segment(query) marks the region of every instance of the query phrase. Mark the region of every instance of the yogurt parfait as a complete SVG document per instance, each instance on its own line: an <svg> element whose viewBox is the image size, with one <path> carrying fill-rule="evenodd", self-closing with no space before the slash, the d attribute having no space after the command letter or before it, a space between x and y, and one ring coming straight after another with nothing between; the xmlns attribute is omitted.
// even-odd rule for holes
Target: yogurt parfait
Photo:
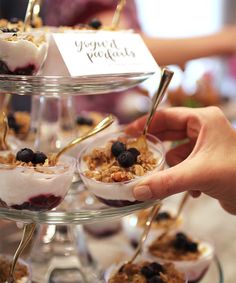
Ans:
<svg viewBox="0 0 236 283"><path fill-rule="evenodd" d="M107 134L95 140L81 151L78 163L79 171L81 178L88 190L96 196L101 201L108 205L117 207L129 205L137 203L133 195L132 191L135 185L149 175L163 168L164 164L164 149L162 143L155 137L148 134L145 140L143 136L129 136L120 131L115 133Z"/></svg>
<svg viewBox="0 0 236 283"><path fill-rule="evenodd" d="M26 32L28 33L20 32L14 32L10 30L6 32L0 30L0 74L17 75L33 75L37 74L41 67L46 57L48 48L48 42L46 34L39 32Z"/></svg>
<svg viewBox="0 0 236 283"><path fill-rule="evenodd" d="M152 260L156 260L162 263L169 262L173 263L177 269L185 273L188 279L188 282L195 283L199 282L203 277L207 271L213 259L214 253L214 248L210 243L203 241L198 240L194 240L182 232L171 234L164 237L160 237L154 240L148 248L148 258Z"/></svg>
<svg viewBox="0 0 236 283"><path fill-rule="evenodd" d="M48 158L43 152L34 152L28 148L23 148L15 154L11 152L2 152L0 156L0 206L21 210L44 211L51 210L62 202L71 184L75 168L76 162L74 158L66 156L62 156L55 166L50 160L50 155Z"/></svg>

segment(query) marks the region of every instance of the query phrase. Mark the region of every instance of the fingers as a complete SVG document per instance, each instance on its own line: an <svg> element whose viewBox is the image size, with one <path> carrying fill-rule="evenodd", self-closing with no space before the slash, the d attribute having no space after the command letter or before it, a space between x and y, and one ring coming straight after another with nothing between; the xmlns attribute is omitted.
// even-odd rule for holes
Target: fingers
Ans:
<svg viewBox="0 0 236 283"><path fill-rule="evenodd" d="M149 133L157 135L161 140L172 140L183 139L187 137L187 130L188 122L191 121L193 130L194 128L194 121L197 122L198 118L197 112L198 113L195 109L191 109L179 107L174 108L162 109L156 112L150 125L149 129ZM144 116L129 125L126 129L126 133L133 134L142 131L146 122L147 116Z"/></svg>
<svg viewBox="0 0 236 283"><path fill-rule="evenodd" d="M179 145L169 150L166 154L166 160L168 165L170 166L174 166L178 164L184 160L189 156L192 151L194 147L194 142L189 141L189 142L182 144Z"/></svg>
<svg viewBox="0 0 236 283"><path fill-rule="evenodd" d="M195 174L195 169L194 162L191 162L191 166L189 166L189 161L184 161L178 165L168 169L159 172L147 178L133 189L133 194L136 200L143 201L153 199L161 199L169 196L175 194L185 191L193 190L197 190L199 186L199 180L201 180L199 177L200 170L196 170L197 174Z"/></svg>

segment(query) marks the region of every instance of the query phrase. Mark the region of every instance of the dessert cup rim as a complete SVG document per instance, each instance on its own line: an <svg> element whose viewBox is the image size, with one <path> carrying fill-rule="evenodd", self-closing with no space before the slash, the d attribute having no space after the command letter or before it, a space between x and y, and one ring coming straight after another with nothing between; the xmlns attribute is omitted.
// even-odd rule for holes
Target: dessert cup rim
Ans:
<svg viewBox="0 0 236 283"><path fill-rule="evenodd" d="M115 182L111 183L99 181L95 180L96 179L89 178L82 172L82 168L81 167L83 154L87 151L90 146L91 148L91 144L88 144L83 147L78 156L77 161L77 166L79 174L85 179L88 180L92 181L96 184L103 184L115 186L119 186L121 184L129 184L135 181L138 181L143 179L152 174L155 170L163 165L165 161L165 149L163 144L161 140L160 140L155 136L151 134L147 134L148 137L150 137L156 141L161 147L161 149L154 149L159 152L160 152L161 155L157 165L155 169L146 174L127 181L119 182ZM116 134L122 134L125 136L129 136L129 135L120 130L114 132L103 135L96 140L101 140L107 137L111 137Z"/></svg>

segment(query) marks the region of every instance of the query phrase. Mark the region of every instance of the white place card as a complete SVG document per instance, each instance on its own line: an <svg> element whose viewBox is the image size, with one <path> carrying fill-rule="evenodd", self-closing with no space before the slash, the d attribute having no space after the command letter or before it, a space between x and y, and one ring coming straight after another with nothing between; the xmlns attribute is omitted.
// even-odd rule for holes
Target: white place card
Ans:
<svg viewBox="0 0 236 283"><path fill-rule="evenodd" d="M159 71L159 67L143 41L140 35L131 32L91 31L86 32L83 31L79 32L55 33L53 36L57 47L69 72L71 76L102 75L132 73L154 73Z"/></svg>

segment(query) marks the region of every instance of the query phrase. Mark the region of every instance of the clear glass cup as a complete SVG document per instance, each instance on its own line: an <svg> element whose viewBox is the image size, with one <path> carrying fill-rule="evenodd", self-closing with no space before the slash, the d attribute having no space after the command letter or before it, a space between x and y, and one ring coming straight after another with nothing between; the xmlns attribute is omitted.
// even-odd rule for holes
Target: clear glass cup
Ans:
<svg viewBox="0 0 236 283"><path fill-rule="evenodd" d="M77 137L77 130L75 126L75 118L73 102L74 97L54 97L34 96L32 101L31 116L31 133L35 133L34 148L41 151L46 152L55 152L60 150L64 146Z"/></svg>
<svg viewBox="0 0 236 283"><path fill-rule="evenodd" d="M0 74L17 75L36 75L40 70L47 56L48 49L49 43L49 37L46 33L42 32L13 32L9 33L0 33Z"/></svg>
<svg viewBox="0 0 236 283"><path fill-rule="evenodd" d="M0 164L0 187L2 188L0 191L0 202L1 206L22 210L45 211L52 209L61 203L70 187L76 166L76 159L68 156L62 156L55 166L29 166Z"/></svg>
<svg viewBox="0 0 236 283"><path fill-rule="evenodd" d="M158 160L155 169L142 176L136 176L135 178L128 181L107 183L94 180L96 179L88 178L84 173L88 168L83 158L86 155L92 152L92 150L96 148L103 147L107 142L112 140L116 140L121 137L132 138L132 139L136 137L127 135L123 132L116 132L104 135L96 139L82 150L78 158L78 171L87 189L101 201L108 205L117 207L129 205L137 203L133 195L132 190L134 187L136 185L146 177L158 171L163 169L165 160L165 152L164 147L161 141L151 134L146 136L149 149L152 151L156 159ZM137 137L141 135L138 132Z"/></svg>

